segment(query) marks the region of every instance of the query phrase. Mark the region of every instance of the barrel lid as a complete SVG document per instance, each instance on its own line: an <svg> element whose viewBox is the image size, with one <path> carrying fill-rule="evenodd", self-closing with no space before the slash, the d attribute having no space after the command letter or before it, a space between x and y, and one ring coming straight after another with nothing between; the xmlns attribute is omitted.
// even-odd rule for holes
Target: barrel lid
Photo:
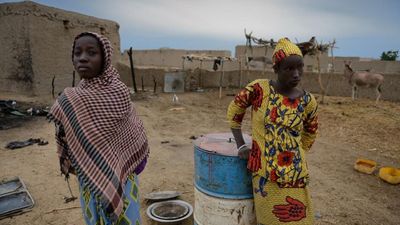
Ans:
<svg viewBox="0 0 400 225"><path fill-rule="evenodd" d="M233 156L238 156L238 151L235 139L234 138L232 133L211 133L200 137L194 141L194 145L203 150L215 153L220 155ZM251 144L251 137L247 134L244 133L243 136L245 143L249 145Z"/></svg>

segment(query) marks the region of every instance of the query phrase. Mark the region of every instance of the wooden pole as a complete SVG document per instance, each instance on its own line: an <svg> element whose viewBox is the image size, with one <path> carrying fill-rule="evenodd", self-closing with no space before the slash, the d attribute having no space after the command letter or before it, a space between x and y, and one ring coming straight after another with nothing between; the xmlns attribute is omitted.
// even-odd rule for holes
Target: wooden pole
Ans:
<svg viewBox="0 0 400 225"><path fill-rule="evenodd" d="M239 58L239 83L238 87L241 88L242 78L242 63L240 57Z"/></svg>
<svg viewBox="0 0 400 225"><path fill-rule="evenodd" d="M155 79L154 75L152 76L153 78L154 87L153 92L156 93L157 85L156 79Z"/></svg>
<svg viewBox="0 0 400 225"><path fill-rule="evenodd" d="M318 51L317 56L317 63L318 77L318 81L320 86L322 98L321 100L321 104L324 104L324 97L326 93L326 91L323 84L322 79L320 63L320 59L321 53L322 52Z"/></svg>
<svg viewBox="0 0 400 225"><path fill-rule="evenodd" d="M134 68L132 56L133 53L132 48L131 46L129 50L128 51L128 52L130 63L132 78L133 86L135 94L136 93L138 92L137 90L135 77Z"/></svg>
<svg viewBox="0 0 400 225"><path fill-rule="evenodd" d="M248 81L249 77L249 63L247 55L246 56L246 61L245 59L246 67L246 78Z"/></svg>
<svg viewBox="0 0 400 225"><path fill-rule="evenodd" d="M143 93L144 91L144 78L142 74L141 76L141 87Z"/></svg>
<svg viewBox="0 0 400 225"><path fill-rule="evenodd" d="M266 66L267 62L266 61L268 50L268 46L267 45L263 46L265 47L265 52L263 64L263 69L262 76L264 77L265 76Z"/></svg>
<svg viewBox="0 0 400 225"><path fill-rule="evenodd" d="M202 68L203 60L200 60L199 76L199 88L203 87L202 86Z"/></svg>
<svg viewBox="0 0 400 225"><path fill-rule="evenodd" d="M331 56L332 70L327 73L327 77L326 86L323 84L321 72L320 63L321 51L318 51L317 57L318 67L318 80L321 90L322 97L321 102L321 104L324 104L324 99L327 94L328 94L328 90L330 85L330 81L332 76L332 73L334 73L334 66L333 49L335 44L335 40L329 47L331 52Z"/></svg>
<svg viewBox="0 0 400 225"><path fill-rule="evenodd" d="M222 84L224 76L224 62L225 61L221 60L221 72L220 76L219 89L219 99L223 98L222 97Z"/></svg>
<svg viewBox="0 0 400 225"><path fill-rule="evenodd" d="M335 39L330 47L331 53L331 60L332 68L330 69L333 69L329 72L327 82L326 89L326 93L324 94L328 95L329 88L330 86L330 82L331 78L335 71L334 63L334 59L333 50L335 43Z"/></svg>
<svg viewBox="0 0 400 225"><path fill-rule="evenodd" d="M55 96L55 92L54 94L55 85L54 82L55 84L55 74L52 79L52 96L54 100Z"/></svg>
<svg viewBox="0 0 400 225"><path fill-rule="evenodd" d="M335 70L334 63L334 59L333 50L335 42L334 42L330 49L331 51L331 56L332 70L332 74Z"/></svg>
<svg viewBox="0 0 400 225"><path fill-rule="evenodd" d="M245 58L244 62L246 67L246 76L248 80L248 56L247 52L248 46L248 39L246 42L245 52L244 56ZM240 87L241 89L241 86Z"/></svg>

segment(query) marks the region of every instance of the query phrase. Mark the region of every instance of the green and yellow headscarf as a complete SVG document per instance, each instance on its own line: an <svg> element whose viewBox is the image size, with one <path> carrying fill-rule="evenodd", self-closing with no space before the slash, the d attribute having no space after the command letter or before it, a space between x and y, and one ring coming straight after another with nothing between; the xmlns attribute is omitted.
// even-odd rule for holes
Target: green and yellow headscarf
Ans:
<svg viewBox="0 0 400 225"><path fill-rule="evenodd" d="M285 58L291 55L297 55L303 57L302 53L298 46L294 44L287 38L280 38L278 42L273 53L272 60L274 66L284 59Z"/></svg>

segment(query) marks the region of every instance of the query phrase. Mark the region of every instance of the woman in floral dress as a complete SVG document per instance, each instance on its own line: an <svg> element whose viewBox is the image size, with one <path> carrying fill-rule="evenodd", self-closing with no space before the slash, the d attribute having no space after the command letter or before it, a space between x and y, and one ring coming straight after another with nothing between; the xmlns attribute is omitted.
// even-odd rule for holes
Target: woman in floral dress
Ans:
<svg viewBox="0 0 400 225"><path fill-rule="evenodd" d="M302 53L298 47L287 39L287 37L279 40L273 54L273 67L277 76L276 80L259 79L252 82L239 92L229 106L227 116L239 150L239 156L248 160L248 168L253 174L253 184L256 213L258 223L267 225L284 224L313 224L313 213L310 195L308 188L309 174L307 166L305 153L310 149L316 137L318 126L317 110L318 106L315 97L310 93L296 87L301 80L304 65ZM245 146L241 130L241 125L246 109L251 105L252 146Z"/></svg>

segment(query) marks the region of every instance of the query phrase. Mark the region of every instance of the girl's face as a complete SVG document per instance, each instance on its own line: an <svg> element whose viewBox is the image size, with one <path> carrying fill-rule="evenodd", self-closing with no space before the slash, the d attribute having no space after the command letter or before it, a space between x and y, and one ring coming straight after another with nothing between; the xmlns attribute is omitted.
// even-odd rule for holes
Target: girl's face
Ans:
<svg viewBox="0 0 400 225"><path fill-rule="evenodd" d="M295 55L291 55L280 62L278 67L274 70L278 75L278 81L286 88L293 88L297 86L300 82L302 77L304 64L303 59L302 57Z"/></svg>
<svg viewBox="0 0 400 225"><path fill-rule="evenodd" d="M99 41L94 37L89 35L85 35L77 39L73 51L73 64L75 69L79 74L81 78L86 79L90 79L101 75L103 68L103 55L101 47Z"/></svg>

